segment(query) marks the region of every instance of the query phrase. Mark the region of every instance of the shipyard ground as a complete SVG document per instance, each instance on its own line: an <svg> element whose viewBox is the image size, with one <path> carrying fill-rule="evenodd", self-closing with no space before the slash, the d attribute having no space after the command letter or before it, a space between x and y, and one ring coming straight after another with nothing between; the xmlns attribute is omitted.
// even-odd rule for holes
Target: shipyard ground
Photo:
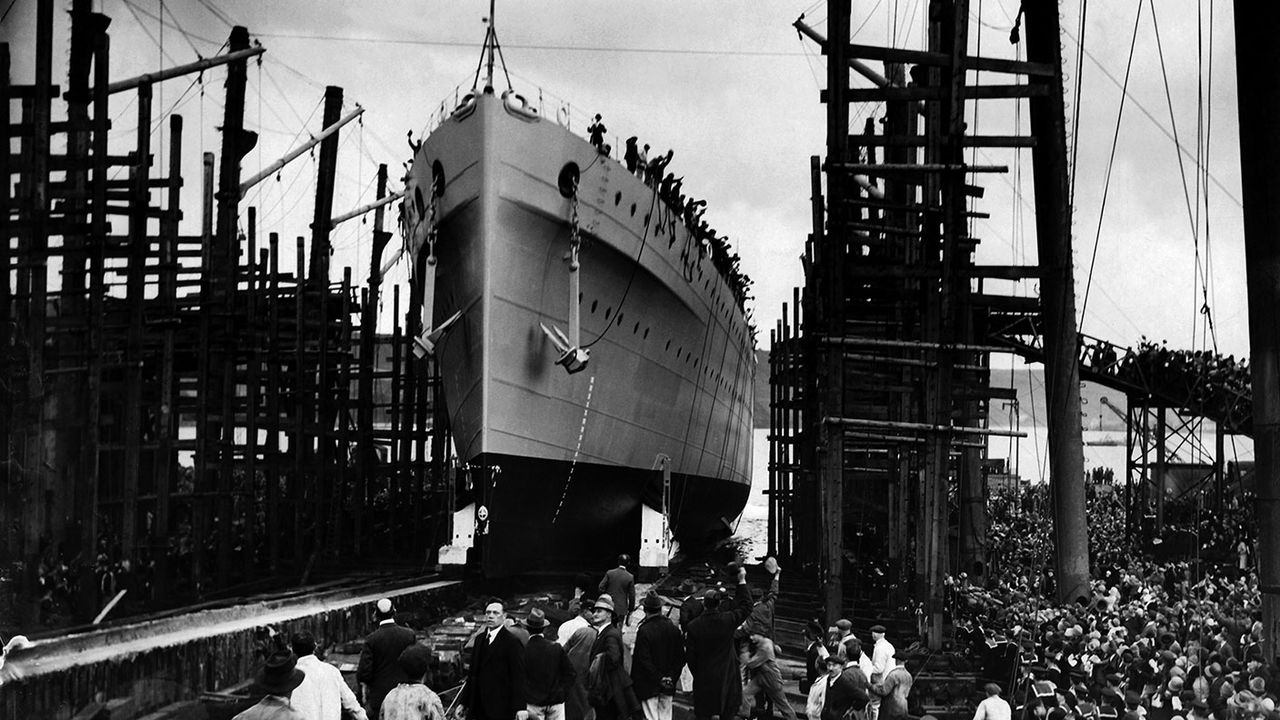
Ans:
<svg viewBox="0 0 1280 720"><path fill-rule="evenodd" d="M478 627L484 602L495 589L509 599L510 615L521 622L532 607L541 607L554 625L567 619L573 579L553 576L524 579L522 586L501 588L439 576L380 575L199 609L37 640L35 647L14 655L0 673L7 680L0 694L0 717L145 719L230 718L256 701L249 693L249 680L260 662L261 650L279 635L309 629L326 644L325 660L339 668L352 687L364 636L372 627L369 607L381 596L395 597L401 622L417 630L420 642L430 647L440 662L427 681L449 706L462 679L464 644ZM803 717L805 700L798 687L804 673L802 623L787 617L782 605L801 603L811 594L783 591L776 628L784 687L798 715ZM655 588L665 600L668 617L679 618L679 599L674 591L682 579L701 585L711 574L707 566L694 566L678 576L662 576ZM970 717L969 707L943 707L925 698L919 709L941 719ZM679 693L675 700L675 718L692 718L691 694ZM624 633L624 642L632 648L641 612L637 611ZM972 688L971 679L948 672L937 679L952 685L959 681ZM916 677L920 694L928 693L928 672ZM855 628L865 634L872 621L855 620ZM641 597L656 585L642 582L636 590Z"/></svg>

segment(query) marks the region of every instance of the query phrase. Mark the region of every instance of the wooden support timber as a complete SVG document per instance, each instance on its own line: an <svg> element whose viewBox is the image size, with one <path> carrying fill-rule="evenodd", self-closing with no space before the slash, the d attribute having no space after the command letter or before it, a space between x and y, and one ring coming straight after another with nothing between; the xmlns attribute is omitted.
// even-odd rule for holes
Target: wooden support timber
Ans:
<svg viewBox="0 0 1280 720"><path fill-rule="evenodd" d="M449 442L434 363L408 365L403 313L377 322L377 290L364 297L344 267L341 281L307 283L305 241L297 254L301 269L283 261L278 232L261 232L254 207L240 208L239 164L256 137L244 127L242 108L247 60L258 54L244 28L233 29L228 56L113 84L109 72L109 21L86 0L73 0L65 117L51 74L56 21L52 0L39 0L33 83L11 83L8 45L0 44L0 131L11 145L0 157L0 356L0 454L0 566L24 569L19 583L0 582L0 604L17 612L0 614L0 636L39 626L65 627L94 618L124 589L109 619L205 601L211 597L295 584L304 573L323 578L357 565L431 562L445 512ZM191 157L182 116L169 115L163 147L154 133L153 83L198 69L228 74L222 152ZM115 122L133 147L109 152L109 94L136 93L135 112ZM187 182L202 188L202 205L184 211L203 225L196 234L179 232L181 190ZM379 206L374 236L379 248L392 241ZM320 215L327 230L333 214L329 208Z"/></svg>
<svg viewBox="0 0 1280 720"><path fill-rule="evenodd" d="M814 160L814 221L804 254L805 285L792 308L800 317L780 324L771 335L770 546L817 582L827 614L867 601L886 608L906 607L909 597L924 604L926 641L934 649L943 644L942 595L947 575L963 570L977 580L985 573L986 437L1012 433L987 426L991 399L1009 394L989 386L991 353L1017 349L997 330L1033 324L1038 339L1047 308L1035 299L984 294L985 279L1045 281L1046 272L1061 276L1061 264L1043 250L1039 267L979 266L973 261L978 239L968 233L972 218L988 216L974 206L984 193L970 178L982 173L1005 173L1012 162L975 163L971 148L1013 153L1030 148L1041 178L1057 171L1058 135L1048 131L1017 135L969 135L965 121L974 102L1027 102L1061 124L1061 72L1055 57L1033 57L1027 62L968 56L969 3L964 0L932 2L924 49L880 48L850 43L846 3L829 8L830 41L798 20L795 28L819 44L828 56L828 81L819 98L827 104L827 157ZM845 108L855 102L876 104L863 128L850 128ZM850 68L876 87L850 88ZM827 172L825 193L819 182L818 166ZM1057 249L1070 239L1056 234ZM838 576L845 593L835 598ZM842 435L838 454L832 432Z"/></svg>

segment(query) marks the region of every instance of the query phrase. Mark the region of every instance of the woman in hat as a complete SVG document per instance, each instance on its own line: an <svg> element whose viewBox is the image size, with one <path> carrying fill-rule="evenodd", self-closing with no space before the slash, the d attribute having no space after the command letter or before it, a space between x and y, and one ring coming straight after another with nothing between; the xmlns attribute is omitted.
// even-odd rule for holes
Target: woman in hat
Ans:
<svg viewBox="0 0 1280 720"><path fill-rule="evenodd" d="M265 693L265 697L255 705L235 716L234 720L308 720L290 705L290 695L303 681L306 673L297 667L297 658L291 650L274 652L267 660L264 666L255 677L253 687L256 692Z"/></svg>

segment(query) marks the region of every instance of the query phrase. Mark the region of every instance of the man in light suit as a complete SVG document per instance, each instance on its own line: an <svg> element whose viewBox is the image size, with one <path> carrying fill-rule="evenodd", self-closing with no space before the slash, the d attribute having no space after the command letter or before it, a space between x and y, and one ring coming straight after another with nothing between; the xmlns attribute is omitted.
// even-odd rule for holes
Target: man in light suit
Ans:
<svg viewBox="0 0 1280 720"><path fill-rule="evenodd" d="M608 571L600 582L599 587L600 592L610 595L614 603L613 623L621 628L625 622L629 624L630 614L635 609L635 587L634 576L625 568L630 559L628 555L624 554L618 557L618 566Z"/></svg>
<svg viewBox="0 0 1280 720"><path fill-rule="evenodd" d="M458 702L460 718L475 720L528 720L529 715L524 692L525 667L524 646L506 626L506 614L502 600L494 599L485 608L486 629L474 642L467 679Z"/></svg>

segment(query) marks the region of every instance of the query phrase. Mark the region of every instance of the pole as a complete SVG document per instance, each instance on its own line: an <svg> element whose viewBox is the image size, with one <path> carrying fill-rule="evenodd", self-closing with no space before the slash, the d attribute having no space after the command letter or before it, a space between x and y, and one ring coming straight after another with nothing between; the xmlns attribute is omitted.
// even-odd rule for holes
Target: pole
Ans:
<svg viewBox="0 0 1280 720"><path fill-rule="evenodd" d="M1257 556L1262 601L1264 658L1274 663L1280 650L1280 474L1276 473L1280 455L1280 318L1274 310L1280 300L1280 288L1274 280L1280 276L1280 248L1274 240L1280 233L1280 181L1274 173L1280 161L1280 140L1274 132L1274 118L1280 115L1280 76L1273 71L1280 61L1280 45L1274 41L1280 30L1280 8L1272 3L1256 3L1238 0L1234 3L1240 136L1242 187L1253 397L1253 417L1257 486L1256 512L1259 528Z"/></svg>
<svg viewBox="0 0 1280 720"><path fill-rule="evenodd" d="M829 338L843 335L844 290L843 285L845 219L843 173L830 167L848 159L848 106L845 98L849 83L849 69L845 61L850 33L851 0L833 0L829 6L827 137L827 230L819 239L822 250L818 269L825 292L819 303L820 315L819 323ZM825 618L829 624L843 615L843 433L840 427L822 419L843 416L843 353L825 347L814 354L819 377L818 412L814 418L818 444L819 574Z"/></svg>
<svg viewBox="0 0 1280 720"><path fill-rule="evenodd" d="M1032 150L1039 264L1042 270L1041 295L1045 352L1046 396L1049 418L1050 491L1053 499L1057 596L1062 602L1088 595L1088 547L1079 387L1078 340L1074 291L1062 71L1058 2L1025 3L1027 61L1054 67L1053 77L1032 77L1030 83L1049 86L1046 95L1029 99L1031 135L1038 140Z"/></svg>
<svg viewBox="0 0 1280 720"><path fill-rule="evenodd" d="M317 288L327 288L329 280L330 235L337 152L339 138L336 130L322 140L317 174L316 195L312 228L312 244L308 272L310 283ZM323 124L327 129L339 120L343 99L343 88L328 85L325 90Z"/></svg>

